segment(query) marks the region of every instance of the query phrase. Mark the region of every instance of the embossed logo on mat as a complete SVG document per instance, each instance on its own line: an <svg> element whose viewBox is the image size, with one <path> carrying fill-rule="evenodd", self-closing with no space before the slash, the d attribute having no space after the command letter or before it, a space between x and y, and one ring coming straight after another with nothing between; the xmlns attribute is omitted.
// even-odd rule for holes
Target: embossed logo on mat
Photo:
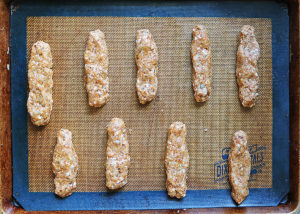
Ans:
<svg viewBox="0 0 300 214"><path fill-rule="evenodd" d="M256 144L249 146L249 150L251 157L251 170L250 177L249 181L253 181L257 179L258 174L261 174L264 166L265 166L264 157L264 153L267 147L263 146L259 146ZM217 162L214 163L214 183L216 183L225 184L229 182L228 177L228 159L230 148L231 147L227 147L222 149L221 160Z"/></svg>

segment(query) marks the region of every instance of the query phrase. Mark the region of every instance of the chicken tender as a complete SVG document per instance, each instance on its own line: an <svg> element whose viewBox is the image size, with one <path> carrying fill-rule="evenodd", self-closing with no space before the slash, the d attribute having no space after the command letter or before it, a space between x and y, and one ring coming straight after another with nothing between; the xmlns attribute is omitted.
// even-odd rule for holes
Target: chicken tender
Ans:
<svg viewBox="0 0 300 214"><path fill-rule="evenodd" d="M135 56L136 60L137 70L137 76L136 89L139 101L142 104L144 104L151 101L155 98L158 86L158 80L157 76L158 68L158 54L157 47L149 30L145 29L137 31Z"/></svg>
<svg viewBox="0 0 300 214"><path fill-rule="evenodd" d="M197 102L203 102L207 101L211 93L212 72L211 69L212 56L210 46L210 41L208 37L207 31L204 26L198 25L193 28L193 40L191 46L191 55L193 67L193 75L192 82L193 80L194 97Z"/></svg>
<svg viewBox="0 0 300 214"><path fill-rule="evenodd" d="M33 124L39 126L47 125L49 123L52 110L53 103L52 94L53 82L52 75L53 77L52 64L52 57L50 48L49 44L42 41L38 41L33 45L31 53L31 57L28 66L28 75L29 93L27 103L27 108Z"/></svg>
<svg viewBox="0 0 300 214"><path fill-rule="evenodd" d="M72 194L76 188L76 179L78 168L78 158L72 143L72 134L69 130L65 129L61 129L58 133L57 139L57 143L53 155L52 170L55 175L55 181L54 179L55 189L55 194L61 197L65 197Z"/></svg>
<svg viewBox="0 0 300 214"><path fill-rule="evenodd" d="M88 39L86 50L84 54L85 68L85 76L84 80L86 89L88 93L89 104L90 106L99 107L103 106L109 99L109 89L108 66L108 53L104 34L101 30L90 31Z"/></svg>
<svg viewBox="0 0 300 214"><path fill-rule="evenodd" d="M237 83L239 87L239 96L241 103L244 107L254 107L256 98L258 96L259 78L257 65L260 54L260 50L259 45L255 37L254 31L254 27L248 25L244 25L240 33L240 43L238 49L237 56L236 75L237 79Z"/></svg>
<svg viewBox="0 0 300 214"><path fill-rule="evenodd" d="M170 125L168 132L168 138L165 159L165 166L167 178L166 185L169 197L181 198L185 197L187 187L186 182L187 176L187 172L189 165L189 156L188 151L185 140L186 134L186 129L185 125L181 122L175 122Z"/></svg>
<svg viewBox="0 0 300 214"><path fill-rule="evenodd" d="M248 181L250 176L251 166L251 157L247 145L247 136L245 132L241 131L238 131L233 135L231 147L229 154L228 162L229 172L229 180L232 187L232 191L231 196L235 200L237 204L241 204L245 199L248 195L249 192L248 187Z"/></svg>
<svg viewBox="0 0 300 214"><path fill-rule="evenodd" d="M107 129L108 133L108 140L106 154L106 185L109 189L113 190L118 189L124 186L127 182L128 171L130 164L129 148L129 144L127 138L126 128L123 120L118 118L113 118L109 124Z"/></svg>

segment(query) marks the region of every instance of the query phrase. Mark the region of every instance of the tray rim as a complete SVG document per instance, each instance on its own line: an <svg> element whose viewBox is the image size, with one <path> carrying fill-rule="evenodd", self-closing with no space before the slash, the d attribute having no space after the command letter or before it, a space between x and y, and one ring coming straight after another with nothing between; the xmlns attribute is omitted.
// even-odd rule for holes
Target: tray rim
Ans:
<svg viewBox="0 0 300 214"><path fill-rule="evenodd" d="M296 83L292 82L294 81L291 77L291 82L290 95L292 99L290 101L292 111L291 112L291 146L298 148L299 136L299 116L299 104L297 107L297 98L300 93L295 90L299 81L297 78L297 74L299 74L299 64L299 57L292 58L290 70L293 77L295 77ZM9 147L11 146L11 141L9 136L11 135L10 128L11 121L10 114L5 114L1 111L2 118L6 118L8 121L4 120L3 127L5 129L1 129L0 135L3 140L8 143L2 146L5 148L1 151L1 175L2 185L0 185L2 187L3 183L3 179L5 184L11 184L11 180L8 182L2 177L6 176L11 177L11 176L11 172L9 172L9 168L11 168L11 163L5 160L3 160L3 156L4 152L3 151L6 151L9 160L11 156ZM297 22L295 26L291 25L291 41L295 43L292 44L298 44L298 46L296 45L292 46L292 48L293 53L300 53L293 50L299 50L299 5L299 1L288 1L292 15L294 14L295 20L298 20L298 24ZM3 46L1 46L1 55L2 57L2 52L6 49L2 49L2 47L9 47L9 25L8 21L9 13L9 2L4 2L0 2L1 9L4 8L0 13L1 17L6 17L6 19L3 19L4 24L6 27L4 33L6 33L5 38L7 39L4 41L0 41ZM8 98L9 101L10 84L4 86L3 82L9 82L9 67L5 68L3 73L0 77L6 81L1 81L1 85L6 89L8 93L5 93L6 97L1 95L2 102L1 109L5 109L6 113L10 112L10 103L3 104L8 100L3 98ZM295 203L299 197L299 178L297 183L298 195L296 192L294 197L293 194L291 199L296 198ZM290 164L291 168L291 174L295 173L299 177L299 166L297 171L293 171L293 164ZM297 165L299 165L299 160L299 155L294 157L291 152L291 160L295 160L298 161ZM289 205L281 205L277 207L279 207L292 208L292 203ZM206 208L211 211L214 209L219 209L219 211L223 209L232 209L230 208ZM8 169L2 167L3 162L9 166ZM9 62L9 54L6 58L6 61ZM1 196L2 201L5 198L7 202L7 197L2 197ZM249 211L253 208L246 208L244 208ZM11 209L15 210L15 206L12 206ZM293 6L294 4L298 5L298 8ZM293 23L293 15L290 22ZM297 204L293 204L299 206L299 199ZM197 210L206 210L204 209L194 209ZM0 195L3 196L3 190ZM297 127L292 126L293 123ZM296 17L294 13L298 14ZM297 32L294 35L293 32ZM296 125L298 120L298 126ZM293 193L293 187L291 192ZM262 209L268 209L266 208L260 208ZM240 209L245 209L243 208L237 208ZM3 208L5 206L2 206L2 210ZM295 150L299 152L299 150ZM5 157L4 155L4 159L6 159ZM293 202L293 200L289 201ZM297 133L295 133L298 132L298 136ZM295 140L295 144L294 141L292 141ZM7 190L10 191L12 190ZM11 194L10 197L11 199Z"/></svg>

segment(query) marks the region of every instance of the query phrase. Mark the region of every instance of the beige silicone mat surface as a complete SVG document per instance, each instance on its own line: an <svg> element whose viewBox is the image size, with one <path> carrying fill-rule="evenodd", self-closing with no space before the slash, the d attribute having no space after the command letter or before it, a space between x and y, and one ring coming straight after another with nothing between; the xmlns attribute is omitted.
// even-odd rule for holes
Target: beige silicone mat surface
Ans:
<svg viewBox="0 0 300 214"><path fill-rule="evenodd" d="M50 192L54 190L53 177L51 169L52 154L56 141L57 130L66 128L73 132L73 142L79 158L79 168L77 184L77 191L84 192L106 191L105 182L105 154L107 139L106 125L114 117L119 117L125 120L129 136L131 163L129 173L128 184L120 191L165 190L164 156L168 126L175 121L185 122L187 129L187 141L190 157L190 167L188 173L188 189L196 190L229 188L226 176L226 161L221 162L226 155L222 149L230 146L232 134L241 128L249 135L248 145L257 145L252 157L252 165L258 167L250 183L250 188L265 188L272 187L272 52L271 19L219 18L185 18L99 17L27 17L27 60L34 42L42 40L50 44L53 56L54 84L53 96L54 104L50 124L44 127L35 127L28 120L28 141L29 191L34 192ZM100 29L105 33L109 56L110 100L103 108L89 107L86 92L83 84L84 66L83 56L89 31ZM260 88L257 104L253 109L246 110L239 103L235 72L236 55L239 31L244 24L254 25L257 39L261 48L261 56L259 63ZM156 99L148 105L139 105L135 91L136 69L134 54L136 31L143 28L149 29L153 35L159 51L159 86ZM192 27L198 23L206 26L210 37L213 60L212 69L213 75L212 94L208 102L201 104L195 103L191 84L192 70L190 55L190 46L192 38ZM223 177L222 182L217 180Z"/></svg>

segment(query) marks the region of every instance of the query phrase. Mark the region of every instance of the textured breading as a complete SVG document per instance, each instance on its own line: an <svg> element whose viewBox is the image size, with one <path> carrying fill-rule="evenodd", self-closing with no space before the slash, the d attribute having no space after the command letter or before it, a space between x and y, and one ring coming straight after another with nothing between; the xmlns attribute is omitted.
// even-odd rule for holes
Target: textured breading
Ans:
<svg viewBox="0 0 300 214"><path fill-rule="evenodd" d="M238 131L233 135L231 147L229 154L228 162L229 172L229 180L232 187L232 192L231 194L233 199L239 204L243 202L248 195L249 192L248 187L248 181L250 176L251 166L251 157L247 145L247 136L245 132L241 131Z"/></svg>
<svg viewBox="0 0 300 214"><path fill-rule="evenodd" d="M185 139L186 135L186 129L185 125L181 122L175 122L170 125L168 132L168 138L166 151L165 158L165 166L167 178L166 185L169 197L181 198L185 197L187 187L186 182L187 176L187 172L189 165L189 156L187 147Z"/></svg>
<svg viewBox="0 0 300 214"><path fill-rule="evenodd" d="M158 54L157 47L150 32L147 29L137 30L135 57L136 58L137 72L137 76L136 89L139 101L142 105L146 103L153 100L155 98L158 86L158 80L157 76L158 68Z"/></svg>
<svg viewBox="0 0 300 214"><path fill-rule="evenodd" d="M206 102L209 97L211 93L212 72L211 69L212 56L211 52L210 43L208 36L207 31L204 26L198 25L193 28L193 33L192 31L193 38L191 46L191 55L193 67L193 75L192 82L193 80L194 97L197 102Z"/></svg>
<svg viewBox="0 0 300 214"><path fill-rule="evenodd" d="M248 25L244 25L240 33L240 41L237 54L237 60L236 71L237 83L239 87L239 96L241 103L244 107L252 107L255 105L255 101L258 94L257 92L259 84L259 80L257 64L258 60L260 56L260 50L259 45L255 37L254 31L254 27Z"/></svg>
<svg viewBox="0 0 300 214"><path fill-rule="evenodd" d="M130 164L129 148L129 144L127 138L126 128L123 120L118 118L113 118L110 122L107 129L108 133L108 140L106 154L106 185L109 189L114 190L120 188L126 184L127 180L128 171Z"/></svg>
<svg viewBox="0 0 300 214"><path fill-rule="evenodd" d="M84 54L85 68L85 76L84 80L86 89L88 93L89 104L90 106L99 107L103 106L109 99L109 89L108 66L108 53L104 33L99 30L89 32L89 37L88 37L86 50Z"/></svg>
<svg viewBox="0 0 300 214"><path fill-rule="evenodd" d="M73 193L76 188L76 179L78 168L78 158L72 143L72 134L69 130L65 129L61 129L58 133L57 139L57 143L54 150L52 166L52 170L55 175L55 181L54 179L55 187L55 192L58 196L63 197L69 196Z"/></svg>
<svg viewBox="0 0 300 214"><path fill-rule="evenodd" d="M38 41L32 46L31 57L28 66L28 77L29 91L27 103L27 107L29 115L31 116L31 120L33 124L39 126L46 125L49 123L52 110L53 101L52 96L53 81L52 78L53 74L52 67L52 57L50 48L49 44L42 41Z"/></svg>

